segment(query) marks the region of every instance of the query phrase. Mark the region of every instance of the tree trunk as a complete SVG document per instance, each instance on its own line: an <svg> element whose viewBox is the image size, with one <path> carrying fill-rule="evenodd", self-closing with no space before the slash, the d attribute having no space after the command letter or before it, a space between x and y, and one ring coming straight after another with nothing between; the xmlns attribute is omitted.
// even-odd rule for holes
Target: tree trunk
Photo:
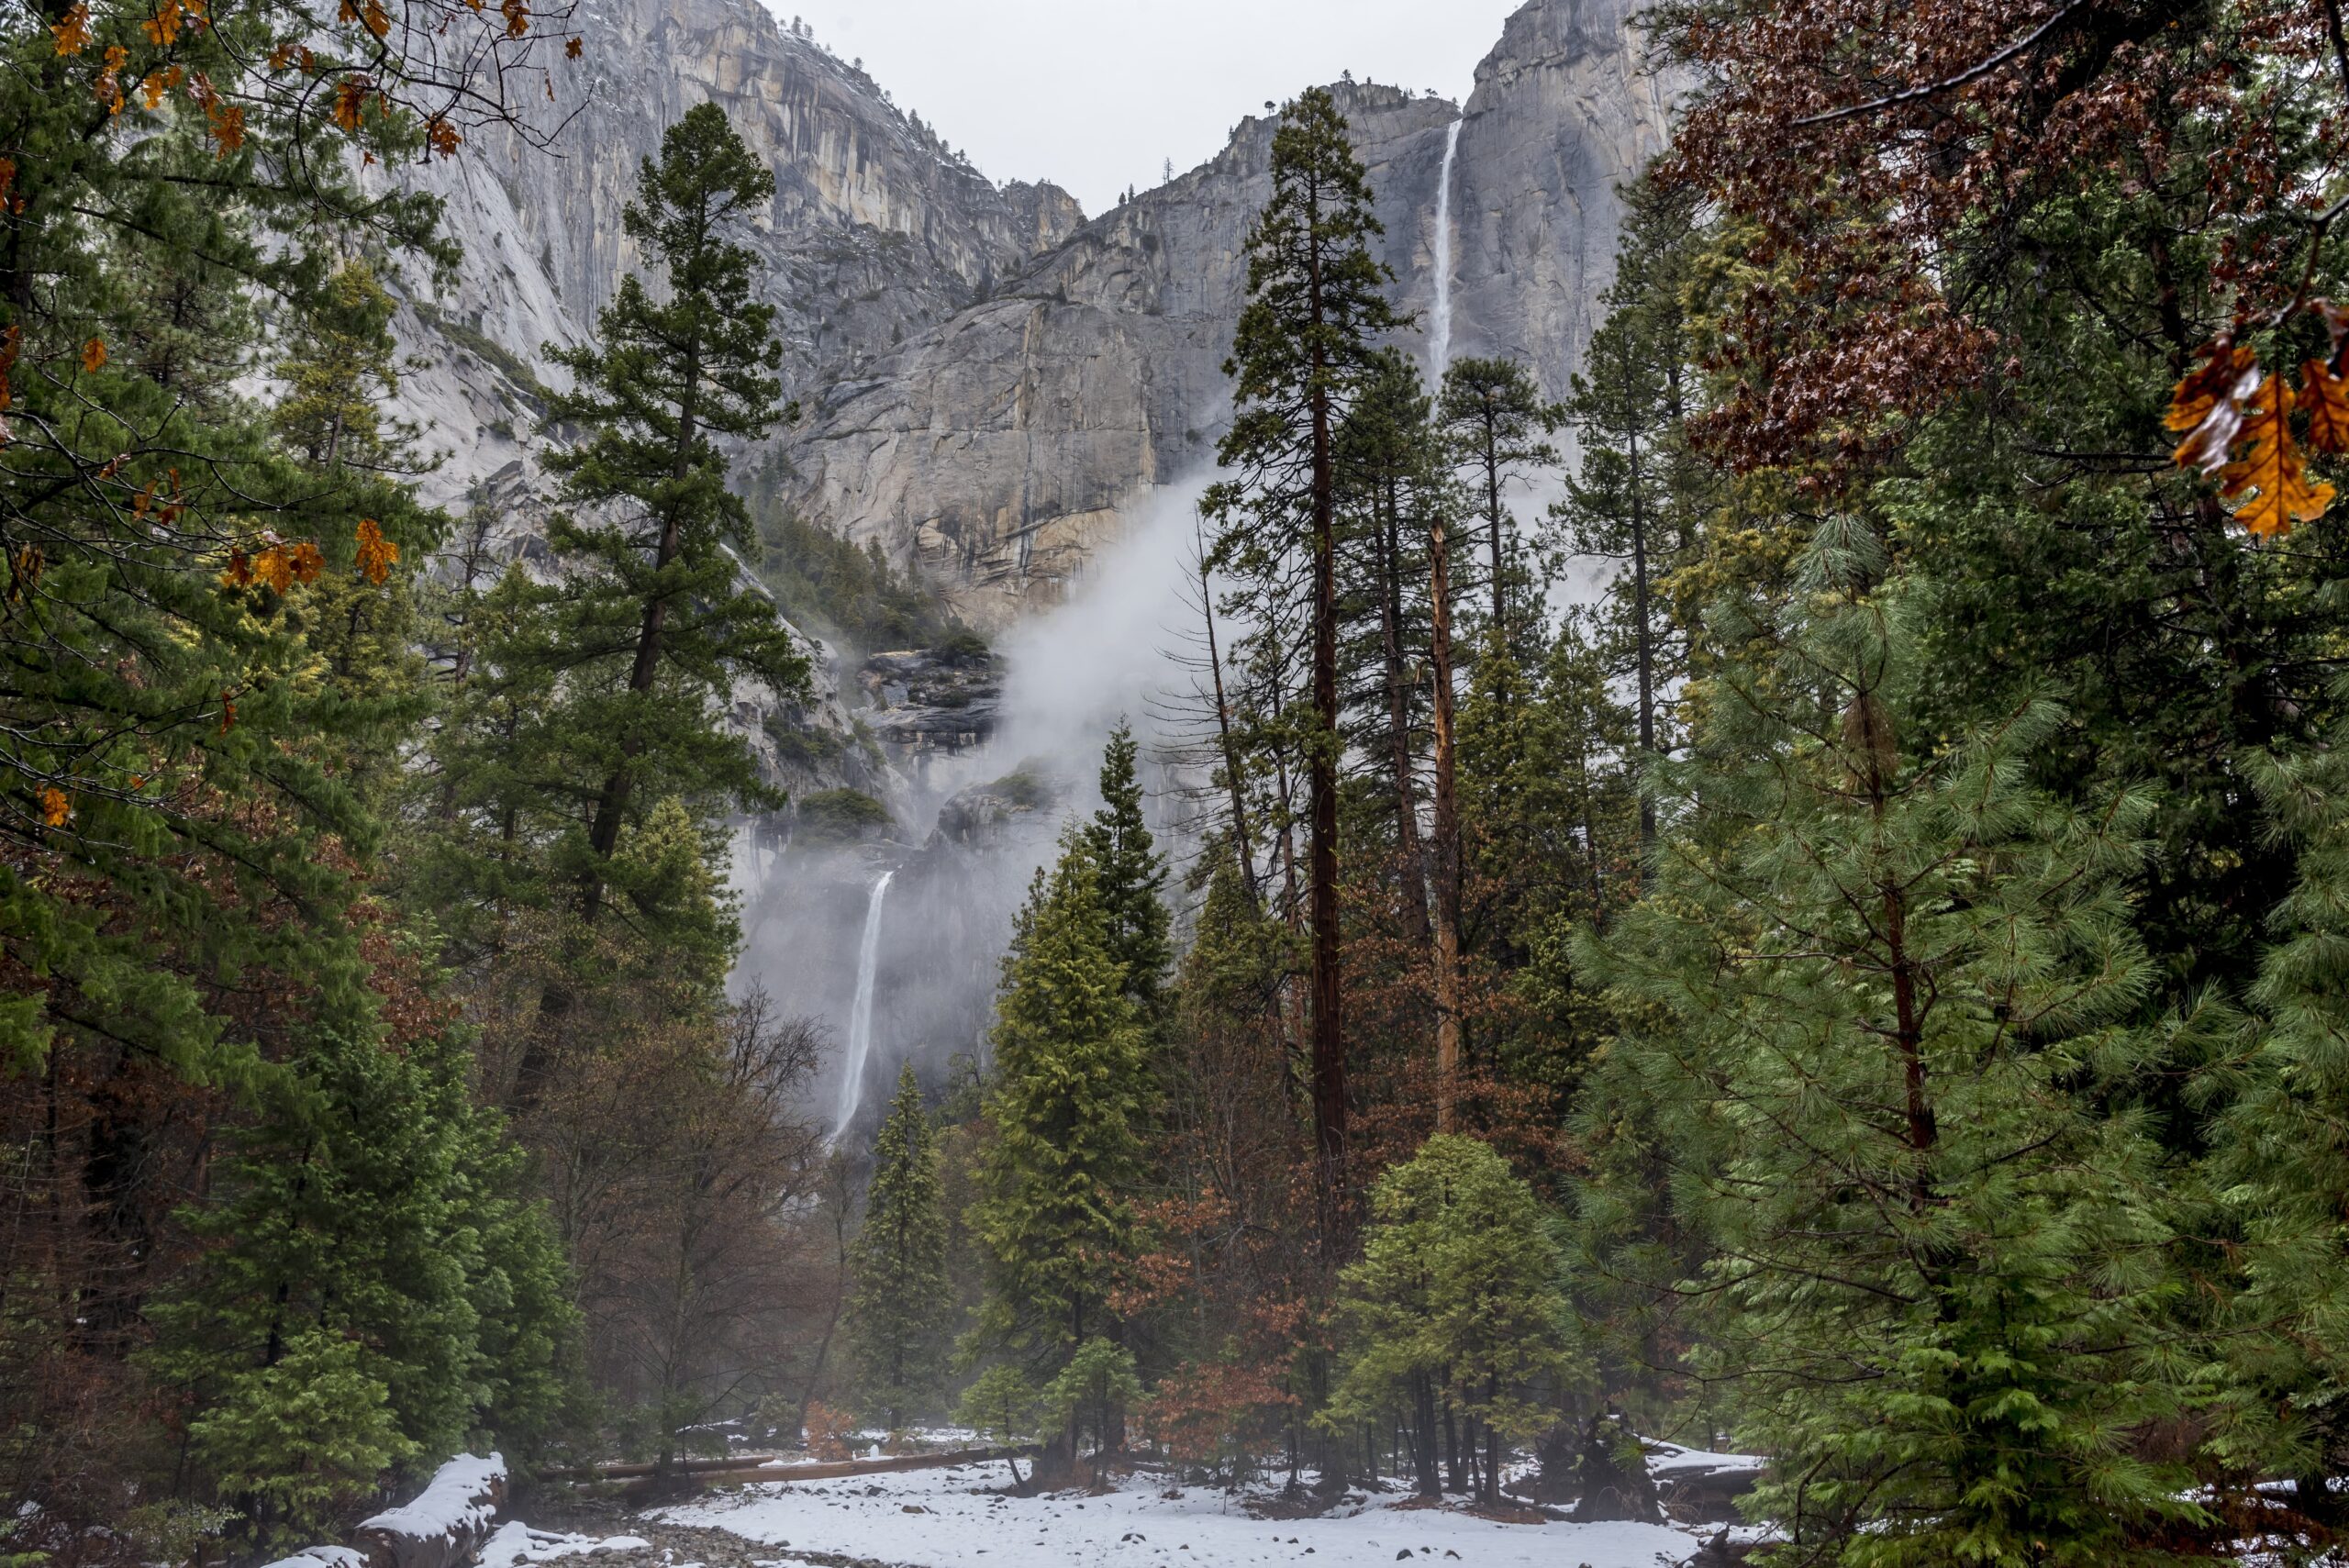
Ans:
<svg viewBox="0 0 2349 1568"><path fill-rule="evenodd" d="M1450 575L1446 521L1439 511L1432 523L1430 539L1432 604L1431 650L1433 684L1434 802L1432 859L1436 900L1436 1122L1439 1132L1456 1131L1461 1051L1460 913L1459 849L1455 778Z"/></svg>
<svg viewBox="0 0 2349 1568"><path fill-rule="evenodd" d="M1640 472L1637 435L1635 430L1629 439L1630 495L1635 612L1635 648L1637 662L1639 746L1644 759L1655 753L1653 635L1652 630L1644 514ZM1642 779L1639 793L1640 829L1642 864L1653 851L1657 832L1653 795Z"/></svg>
<svg viewBox="0 0 2349 1568"><path fill-rule="evenodd" d="M1339 728L1331 399L1326 383L1329 368L1320 333L1325 313L1322 260L1317 243L1308 260L1312 328L1311 430L1311 520L1313 556L1313 740L1308 762L1310 821L1308 842L1312 1002L1312 1081L1320 1228L1325 1245L1334 1251L1344 1219L1347 1095L1341 978L1341 941L1338 899L1338 796ZM1318 194L1308 193L1308 234L1319 228Z"/></svg>
<svg viewBox="0 0 2349 1568"><path fill-rule="evenodd" d="M1386 485L1382 506L1381 612L1384 665L1388 708L1390 762L1397 829L1397 852L1403 885L1405 925L1413 940L1425 945L1431 935L1425 858L1419 840L1409 727L1409 686L1404 661L1399 553L1399 504L1392 479Z"/></svg>

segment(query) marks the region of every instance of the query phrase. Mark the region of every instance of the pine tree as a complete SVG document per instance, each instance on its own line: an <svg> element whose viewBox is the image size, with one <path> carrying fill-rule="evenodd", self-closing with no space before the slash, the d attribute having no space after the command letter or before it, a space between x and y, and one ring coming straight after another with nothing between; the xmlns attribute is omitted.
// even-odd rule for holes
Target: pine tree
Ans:
<svg viewBox="0 0 2349 1568"><path fill-rule="evenodd" d="M1478 1494L1486 1504L1497 1503L1503 1444L1532 1437L1553 1418L1535 1393L1570 1373L1566 1303L1559 1288L1560 1262L1542 1207L1530 1187L1486 1143L1455 1135L1437 1134L1411 1159L1388 1169L1374 1186L1363 1258L1344 1271L1341 1307L1350 1328L1348 1361L1323 1422L1351 1423L1397 1412L1411 1431L1416 1483L1423 1496L1438 1494L1439 1410L1468 1423L1472 1451L1478 1428L1486 1436Z"/></svg>
<svg viewBox="0 0 2349 1568"><path fill-rule="evenodd" d="M1125 994L1123 969L1110 952L1097 873L1080 834L1071 831L1056 866L1038 873L1015 927L998 1000L978 1223L987 1251L987 1291L971 1348L1010 1353L1029 1372L1049 1378L1090 1338L1115 1336L1121 1327L1110 1301L1135 1247L1132 1200L1142 1178L1141 1126L1148 1112L1149 1069L1141 1026Z"/></svg>
<svg viewBox="0 0 2349 1568"><path fill-rule="evenodd" d="M1460 473L1485 528L1491 625L1512 649L1520 647L1510 612L1511 595L1529 596L1533 585L1504 495L1511 484L1522 484L1558 462L1557 450L1545 439L1562 421L1562 409L1544 401L1530 372L1515 360L1471 358L1455 361L1446 368L1436 410L1437 426L1453 467Z"/></svg>
<svg viewBox="0 0 2349 1568"><path fill-rule="evenodd" d="M1143 795L1136 772L1137 749L1130 726L1122 720L1110 734L1098 774L1104 804L1083 830L1088 853L1096 869L1109 951L1126 973L1125 993L1141 1019L1155 1024L1163 1009L1165 977L1173 960L1169 913L1162 897L1168 872L1143 818Z"/></svg>
<svg viewBox="0 0 2349 1568"><path fill-rule="evenodd" d="M552 591L559 657L569 661L569 746L594 784L593 807L562 851L563 870L578 883L582 913L592 926L616 874L615 852L632 809L671 795L734 806L768 800L743 741L716 732L708 710L727 701L735 677L749 674L786 695L803 688L807 662L764 594L742 580L740 562L756 550L746 508L729 487L721 440L756 439L777 417L779 346L773 335L774 308L751 295L755 253L730 238L773 194L774 176L751 154L717 105L698 104L663 135L660 161L645 159L622 226L665 270L668 298L657 304L634 274L623 279L590 348L549 350L576 379L576 390L551 398L548 421L578 428L584 439L550 457L576 511L553 519L548 537L567 574Z"/></svg>
<svg viewBox="0 0 2349 1568"><path fill-rule="evenodd" d="M1313 88L1288 103L1273 139L1273 195L1249 232L1247 295L1227 373L1234 377L1235 422L1219 447L1219 461L1240 473L1213 492L1208 506L1219 523L1215 555L1226 569L1262 584L1307 580L1310 679L1300 745L1307 774L1311 956L1311 1043L1313 1101L1324 1225L1334 1230L1341 1222L1347 1109L1338 883L1338 778L1341 745L1338 662L1336 436L1373 370L1373 341L1401 324L1381 291L1392 274L1369 253L1368 241L1381 232L1364 169L1350 143L1347 125L1328 91Z"/></svg>
<svg viewBox="0 0 2349 1568"><path fill-rule="evenodd" d="M1414 362L1397 349L1381 350L1373 377L1341 428L1338 459L1341 495L1341 601L1348 635L1341 650L1345 689L1365 695L1354 700L1361 713L1348 727L1348 742L1381 771L1406 927L1421 942L1430 939L1429 865L1419 821L1421 794L1418 779L1418 737L1425 717L1420 670L1431 639L1426 580L1428 513L1444 501L1431 420L1431 404Z"/></svg>
<svg viewBox="0 0 2349 1568"><path fill-rule="evenodd" d="M1631 193L1631 214L1620 247L1618 277L1604 298L1608 315L1586 351L1563 413L1578 436L1581 462L1552 512L1573 555L1620 562L1623 572L1608 588L1611 662L1634 681L1639 747L1650 756L1670 748L1669 722L1660 710L1666 687L1687 675L1687 639L1674 624L1663 592L1665 579L1694 558L1701 533L1697 518L1718 503L1718 483L1690 450L1683 424L1690 409L1684 385L1693 350L1685 293L1698 245L1687 194L1644 182ZM1657 835L1653 802L1642 799L1640 820L1642 851L1653 851Z"/></svg>
<svg viewBox="0 0 2349 1568"><path fill-rule="evenodd" d="M1621 1027L1583 1122L1594 1146L1622 1118L1638 1119L1667 1153L1675 1207L1698 1229L1710 1260L1675 1288L1707 1305L1695 1367L1735 1401L1740 1437L1776 1461L1755 1505L1793 1531L1797 1545L1850 1563L2082 1563L2145 1550L2164 1524L2197 1516L2178 1468L2133 1451L2121 1435L2183 1410L2196 1362L2162 1322L2175 1287L2159 1147L2112 1093L2143 1069L2147 1041L2127 1020L2151 980L2121 896L2148 803L2126 794L2087 817L2022 788L2019 762L2054 732L2058 713L2041 702L1949 748L1934 748L1908 721L1931 671L1918 660L1913 601L1880 581L1887 557L1865 527L1848 518L1821 523L1785 606L1723 605L1710 634L1740 653L1701 695L1708 722L1689 762L1661 764L1664 805L1689 822L1653 893L1577 954L1582 969L1612 986Z"/></svg>
<svg viewBox="0 0 2349 1568"><path fill-rule="evenodd" d="M946 1268L946 1228L932 1129L911 1066L901 1071L897 1091L877 1137L864 1219L851 1254L853 1292L849 1307L863 1406L890 1431L900 1431L941 1392L953 1306Z"/></svg>

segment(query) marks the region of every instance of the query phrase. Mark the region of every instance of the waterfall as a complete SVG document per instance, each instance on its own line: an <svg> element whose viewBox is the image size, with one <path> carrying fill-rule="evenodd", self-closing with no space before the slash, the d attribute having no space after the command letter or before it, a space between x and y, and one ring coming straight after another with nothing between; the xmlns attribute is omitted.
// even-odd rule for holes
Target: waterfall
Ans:
<svg viewBox="0 0 2349 1568"><path fill-rule="evenodd" d="M1441 166L1431 257L1434 295L1431 313L1429 350L1431 380L1440 389L1450 359L1452 330L1453 247L1450 210L1453 176L1464 117L1455 119L1448 126L1445 148Z"/></svg>
<svg viewBox="0 0 2349 1568"><path fill-rule="evenodd" d="M894 869L881 875L870 895L860 942L857 975L837 1110L833 1119L832 1140L836 1142L848 1133L860 1105L863 1084L871 1051L875 988L885 895L895 873Z"/></svg>

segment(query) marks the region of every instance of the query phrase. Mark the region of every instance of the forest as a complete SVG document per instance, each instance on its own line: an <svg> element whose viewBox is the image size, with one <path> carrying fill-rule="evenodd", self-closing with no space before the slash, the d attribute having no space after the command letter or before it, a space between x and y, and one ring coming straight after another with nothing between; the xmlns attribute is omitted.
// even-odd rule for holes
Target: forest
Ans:
<svg viewBox="0 0 2349 1568"><path fill-rule="evenodd" d="M1010 1451L1016 1490L1103 1494L1138 1473L1280 1498L1300 1518L1368 1486L1487 1516L1577 1502L1583 1518L1653 1518L1639 1439L1753 1455L1752 1561L1876 1568L2325 1561L2349 1532L2349 40L2335 0L1665 0L1644 23L1690 89L1667 150L1631 184L1612 286L1568 388L1504 357L1424 361L1377 248L1375 178L1327 89L1282 106L1230 350L1230 414L1199 509L1191 705L1097 736L1097 809L1072 810L1008 936L991 1029L938 1082L906 1068L871 1142L836 1143L810 1098L835 1040L774 995L737 983L736 827L790 806L724 713L741 682L806 696L814 623L868 640L980 645L908 568L782 510L757 444L798 414L750 239L777 183L712 103L678 116L627 206L635 256L586 344L537 366L553 456L542 554L500 554L495 503L426 505L424 434L395 414L404 281L461 261L404 166L545 145L538 106L594 90L573 17L526 0L32 0L0 30L0 1568L266 1561L342 1531L460 1452L500 1451L518 1478L633 1458L663 1487L731 1440L832 1450L952 1427Z"/></svg>

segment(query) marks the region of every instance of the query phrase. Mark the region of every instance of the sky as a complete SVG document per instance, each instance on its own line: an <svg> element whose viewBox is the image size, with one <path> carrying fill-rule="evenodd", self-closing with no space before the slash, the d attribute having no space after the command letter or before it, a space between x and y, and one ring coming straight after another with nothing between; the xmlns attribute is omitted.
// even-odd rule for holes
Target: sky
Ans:
<svg viewBox="0 0 2349 1568"><path fill-rule="evenodd" d="M842 59L858 59L900 107L918 114L995 181L1051 179L1077 195L1089 217L1114 206L1126 186L1156 186L1168 159L1179 174L1214 155L1241 117L1350 69L1357 79L1398 84L1464 101L1477 63L1498 39L1503 22L1521 0L765 0L787 22L796 13Z"/></svg>

